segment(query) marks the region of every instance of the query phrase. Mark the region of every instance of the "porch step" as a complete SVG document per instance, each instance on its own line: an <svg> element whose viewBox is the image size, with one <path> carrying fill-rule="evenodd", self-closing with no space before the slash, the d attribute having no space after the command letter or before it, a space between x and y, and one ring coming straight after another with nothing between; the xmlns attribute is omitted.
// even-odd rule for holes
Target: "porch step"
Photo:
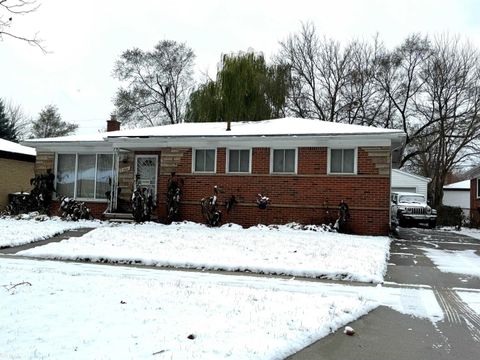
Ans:
<svg viewBox="0 0 480 360"><path fill-rule="evenodd" d="M133 215L129 213L103 213L104 217L110 222L121 223L132 223L134 222Z"/></svg>
<svg viewBox="0 0 480 360"><path fill-rule="evenodd" d="M103 214L105 218L105 219L111 222L120 223L133 223L134 221L133 215L130 213L105 213ZM150 221L154 221L157 220L157 216L152 216Z"/></svg>
<svg viewBox="0 0 480 360"><path fill-rule="evenodd" d="M130 213L110 213L106 212L103 214L105 218L109 220L112 219L120 219L129 220L133 220L133 215Z"/></svg>
<svg viewBox="0 0 480 360"><path fill-rule="evenodd" d="M134 223L134 219L123 219L115 218L112 218L108 219L109 222L114 223Z"/></svg>

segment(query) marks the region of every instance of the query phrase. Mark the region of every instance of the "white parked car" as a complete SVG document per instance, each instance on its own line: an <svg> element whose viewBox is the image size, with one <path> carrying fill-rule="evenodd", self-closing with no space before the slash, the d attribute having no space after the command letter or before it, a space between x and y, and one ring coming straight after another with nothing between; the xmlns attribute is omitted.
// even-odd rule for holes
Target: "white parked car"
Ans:
<svg viewBox="0 0 480 360"><path fill-rule="evenodd" d="M415 193L399 192L395 192L391 194L391 220L392 226L400 226L402 227L423 225L432 228L436 227L437 217L437 211L428 205L424 195Z"/></svg>

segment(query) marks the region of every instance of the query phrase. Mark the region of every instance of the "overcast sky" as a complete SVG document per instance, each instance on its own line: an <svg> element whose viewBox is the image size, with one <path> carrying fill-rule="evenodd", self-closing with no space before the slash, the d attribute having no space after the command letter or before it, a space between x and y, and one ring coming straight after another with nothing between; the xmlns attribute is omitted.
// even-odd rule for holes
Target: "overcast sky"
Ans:
<svg viewBox="0 0 480 360"><path fill-rule="evenodd" d="M378 32L382 40L390 47L397 45L411 32L434 34L448 33L462 35L480 49L480 0L293 0L288 1L278 0L186 0L156 1L138 0L134 1L112 0L41 0L41 7L34 13L14 18L13 31L20 35L39 34L50 53L45 55L39 50L24 43L6 38L0 44L0 97L21 105L28 114L35 116L47 104L57 105L64 120L79 124L81 134L93 133L105 127L105 121L113 110L112 99L119 84L111 75L114 62L124 50L135 47L149 51L159 40L169 39L187 43L196 53L196 73L207 72L214 77L221 53L251 49L264 52L268 60L278 49L278 42L300 29L301 22L309 21L315 24L319 33L341 41L357 38L369 39Z"/></svg>

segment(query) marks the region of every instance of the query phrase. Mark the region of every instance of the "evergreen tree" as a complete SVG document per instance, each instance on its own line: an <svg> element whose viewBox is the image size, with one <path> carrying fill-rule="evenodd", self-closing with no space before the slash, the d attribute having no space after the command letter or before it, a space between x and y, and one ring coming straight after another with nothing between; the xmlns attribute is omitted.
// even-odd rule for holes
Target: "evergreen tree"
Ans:
<svg viewBox="0 0 480 360"><path fill-rule="evenodd" d="M216 81L210 80L203 84L191 94L186 116L187 121L199 122L232 121L254 121L282 117L289 84L289 70L287 66L281 65L268 66L263 56L250 52L223 56L221 67L217 74Z"/></svg>
<svg viewBox="0 0 480 360"><path fill-rule="evenodd" d="M0 99L0 138L3 139L15 142L19 141L18 140L18 135L14 125L7 115L4 103L2 99Z"/></svg>
<svg viewBox="0 0 480 360"><path fill-rule="evenodd" d="M39 114L38 119L33 122L32 129L32 138L45 138L65 136L70 134L78 128L77 124L68 123L61 120L61 117L56 106L52 105L47 105Z"/></svg>

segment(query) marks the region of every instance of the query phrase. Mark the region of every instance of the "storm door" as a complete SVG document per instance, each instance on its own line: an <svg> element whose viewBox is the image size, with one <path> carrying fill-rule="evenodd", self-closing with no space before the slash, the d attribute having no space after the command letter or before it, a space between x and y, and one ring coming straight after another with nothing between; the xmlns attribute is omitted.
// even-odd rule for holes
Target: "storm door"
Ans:
<svg viewBox="0 0 480 360"><path fill-rule="evenodd" d="M157 185L157 168L158 155L136 155L135 178L137 186L141 186L143 188L147 188L151 189L154 199L156 199Z"/></svg>

